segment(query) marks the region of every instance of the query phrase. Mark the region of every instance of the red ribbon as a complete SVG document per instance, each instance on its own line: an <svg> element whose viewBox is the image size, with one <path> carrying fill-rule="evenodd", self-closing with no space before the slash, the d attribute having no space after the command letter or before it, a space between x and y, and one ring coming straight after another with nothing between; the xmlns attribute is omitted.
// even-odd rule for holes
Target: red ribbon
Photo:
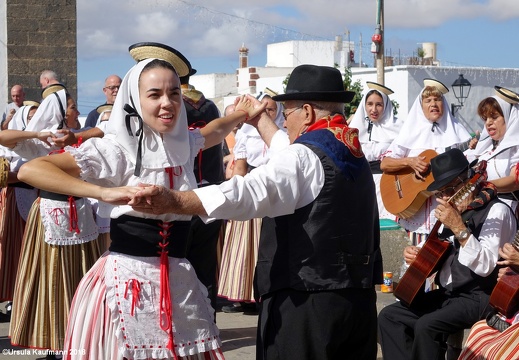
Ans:
<svg viewBox="0 0 519 360"><path fill-rule="evenodd" d="M127 299L127 296L129 287L131 287L132 302L131 305L131 316L134 316L134 311L136 306L138 306L139 296L141 288L139 281L135 279L129 279L127 283L126 282L126 287L125 291L124 298Z"/></svg>
<svg viewBox="0 0 519 360"><path fill-rule="evenodd" d="M174 343L172 327L172 302L170 293L169 276L169 261L167 247L170 244L167 240L170 234L169 230L173 224L167 222L158 223L162 229L159 233L163 240L158 244L161 249L160 254L160 293L159 297L160 301L159 308L160 306L159 315L160 326L162 330L167 332L169 337L167 348L173 352L174 359L178 359L174 347Z"/></svg>
<svg viewBox="0 0 519 360"><path fill-rule="evenodd" d="M169 167L164 169L167 174L168 174L170 185L170 189L173 189L174 187L174 176L180 176L182 173L182 167L179 166L178 169L178 173L176 172L174 167Z"/></svg>
<svg viewBox="0 0 519 360"><path fill-rule="evenodd" d="M77 234L81 233L80 232L78 225L78 217L75 199L71 196L68 197L70 215L69 224L69 231L73 231Z"/></svg>
<svg viewBox="0 0 519 360"><path fill-rule="evenodd" d="M51 214L55 224L58 225L59 225L59 217L58 219L59 214L63 214L63 210L59 208L55 208L49 213Z"/></svg>

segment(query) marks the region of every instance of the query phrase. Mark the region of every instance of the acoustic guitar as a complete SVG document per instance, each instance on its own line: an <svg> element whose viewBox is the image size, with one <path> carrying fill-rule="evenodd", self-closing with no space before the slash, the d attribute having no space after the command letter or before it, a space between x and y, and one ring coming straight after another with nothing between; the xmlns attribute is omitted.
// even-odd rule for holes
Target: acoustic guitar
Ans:
<svg viewBox="0 0 519 360"><path fill-rule="evenodd" d="M438 220L434 225L430 233L416 257L404 274L395 289L394 294L403 304L409 307L413 307L414 302L424 290L424 286L427 278L440 269L447 256L452 245L450 241L440 239L438 236L438 231L442 223ZM450 198L448 202L453 206L462 201L474 190L477 184L486 179L484 171L486 168L486 161L480 161L477 166L475 173L467 183Z"/></svg>
<svg viewBox="0 0 519 360"><path fill-rule="evenodd" d="M490 303L498 312L509 318L513 316L519 309L518 307L519 303L519 276L518 269L513 269L515 272L508 272L500 278L491 294ZM512 243L515 249L519 252L519 232L517 232Z"/></svg>
<svg viewBox="0 0 519 360"><path fill-rule="evenodd" d="M418 178L413 169L408 169L390 173L383 173L380 182L380 190L383 203L386 210L393 214L402 218L406 219L412 216L421 208L424 203L433 193L426 190L428 186L432 183L434 179L429 167L428 171L422 175L424 179ZM436 151L428 149L418 155L425 157L425 161L429 163L431 159L438 155Z"/></svg>

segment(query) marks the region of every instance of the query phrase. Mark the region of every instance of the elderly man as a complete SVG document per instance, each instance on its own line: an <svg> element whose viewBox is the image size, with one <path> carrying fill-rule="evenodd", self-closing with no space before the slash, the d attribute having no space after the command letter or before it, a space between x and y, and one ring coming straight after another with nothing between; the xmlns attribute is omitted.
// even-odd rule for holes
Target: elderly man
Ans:
<svg viewBox="0 0 519 360"><path fill-rule="evenodd" d="M7 129L9 123L18 109L22 106L25 99L25 93L21 85L14 85L11 89L11 96L12 102L8 104L5 111L2 116L1 125L1 130Z"/></svg>
<svg viewBox="0 0 519 360"><path fill-rule="evenodd" d="M114 104L118 91L122 81L118 75L109 75L105 80L104 86L102 90L105 95L106 99L105 105L108 104ZM84 128L92 128L96 126L99 116L99 114L96 108L89 112L85 121Z"/></svg>
<svg viewBox="0 0 519 360"><path fill-rule="evenodd" d="M288 136L276 127L265 112L252 121L274 154L268 163L253 170L245 176L236 176L220 185L209 186L191 191L180 192L154 186L146 187L129 202L136 210L154 213L170 212L199 215L203 218L246 220L257 217L264 217L255 276L256 299L260 305L257 345L257 359L376 359L376 293L373 285L382 283L382 260L379 245L380 237L377 205L374 184L368 163L360 149L357 130L348 128L344 114L344 103L351 101L354 93L345 91L340 71L331 67L302 65L295 68L288 81L286 94L272 97L277 101L284 101L285 108L284 115Z"/></svg>
<svg viewBox="0 0 519 360"><path fill-rule="evenodd" d="M441 227L431 233L420 251L417 246L409 246L404 249L404 260L411 266L402 278L395 292L400 301L385 307L379 314L380 343L384 359L413 360L444 360L447 348L446 340L449 335L470 327L487 314L490 295L497 281L499 253L499 248L513 240L517 227L513 209L498 199L496 186L486 181L486 163L482 162L473 170L460 149L453 148L431 159L431 167L434 180L426 190L435 192L439 204L434 211L437 222L433 230L441 223ZM437 260L439 269L435 275L438 288L427 292L420 291L420 272L426 276Z"/></svg>
<svg viewBox="0 0 519 360"><path fill-rule="evenodd" d="M55 71L49 70L45 70L40 74L40 78L39 81L42 89L44 89L50 85L57 84L61 83L60 82L58 76Z"/></svg>

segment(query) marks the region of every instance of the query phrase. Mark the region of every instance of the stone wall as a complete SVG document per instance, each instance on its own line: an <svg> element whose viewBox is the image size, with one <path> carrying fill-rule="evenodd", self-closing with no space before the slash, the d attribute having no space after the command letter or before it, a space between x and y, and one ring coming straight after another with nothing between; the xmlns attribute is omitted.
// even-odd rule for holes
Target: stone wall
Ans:
<svg viewBox="0 0 519 360"><path fill-rule="evenodd" d="M16 84L20 84L24 87L26 94L26 99L39 101L41 97L41 88L39 82L40 73L44 70L49 69L55 71L72 96L77 100L77 67L76 0L7 0L6 8L7 26L7 51L8 97L6 101L10 102L10 88Z"/></svg>

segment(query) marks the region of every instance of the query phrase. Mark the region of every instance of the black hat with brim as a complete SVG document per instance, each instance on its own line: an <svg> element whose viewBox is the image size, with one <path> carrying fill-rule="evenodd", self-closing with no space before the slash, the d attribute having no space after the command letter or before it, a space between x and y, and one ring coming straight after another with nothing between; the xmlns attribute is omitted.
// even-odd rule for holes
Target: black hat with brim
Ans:
<svg viewBox="0 0 519 360"><path fill-rule="evenodd" d="M347 103L351 101L356 93L344 90L344 85L342 76L339 70L331 67L311 65L300 65L294 69L288 81L285 94L273 96L272 99L276 101L298 100L311 101L319 101L343 103Z"/></svg>
<svg viewBox="0 0 519 360"><path fill-rule="evenodd" d="M427 188L428 191L435 191L447 185L452 181L477 163L477 159L469 164L468 160L460 149L454 148L438 155L431 159L431 167L434 180Z"/></svg>

